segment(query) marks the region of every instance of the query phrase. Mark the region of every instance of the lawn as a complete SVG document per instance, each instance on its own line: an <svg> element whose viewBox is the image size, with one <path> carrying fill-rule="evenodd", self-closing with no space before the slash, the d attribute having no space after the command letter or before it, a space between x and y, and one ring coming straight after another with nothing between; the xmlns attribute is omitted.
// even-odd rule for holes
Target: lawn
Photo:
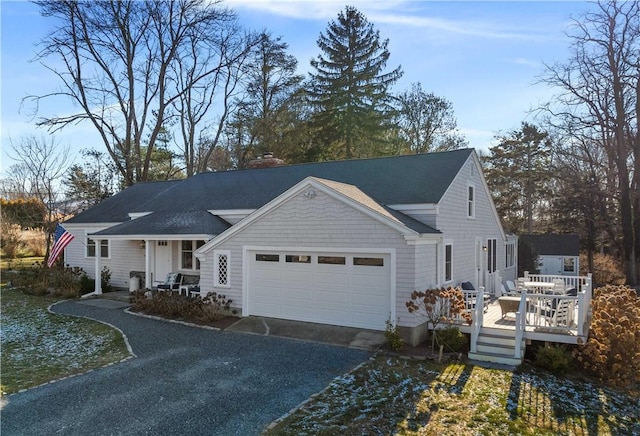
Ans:
<svg viewBox="0 0 640 436"><path fill-rule="evenodd" d="M380 355L351 373L333 380L329 387L291 415L266 431L266 435L319 435L350 434L449 435L588 435L640 435L640 399L588 382L557 377L530 368L516 372L455 363L443 364Z"/></svg>
<svg viewBox="0 0 640 436"><path fill-rule="evenodd" d="M30 268L36 263L42 263L45 259L42 257L20 257L12 259L7 258L6 256L2 256L0 263L0 270L3 272L14 269L19 269Z"/></svg>
<svg viewBox="0 0 640 436"><path fill-rule="evenodd" d="M54 298L30 296L13 289L1 289L0 315L3 319L0 332L2 380L1 390L3 394L9 394L59 378L79 373L124 359L129 356L123 337L118 331L101 323L86 319L52 314L48 312L47 307L59 299Z"/></svg>

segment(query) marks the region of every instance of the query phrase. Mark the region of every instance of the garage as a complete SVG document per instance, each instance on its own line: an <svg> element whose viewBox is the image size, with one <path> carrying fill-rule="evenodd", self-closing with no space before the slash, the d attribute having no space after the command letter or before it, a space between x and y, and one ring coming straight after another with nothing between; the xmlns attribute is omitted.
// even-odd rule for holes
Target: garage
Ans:
<svg viewBox="0 0 640 436"><path fill-rule="evenodd" d="M385 321L389 318L391 311L391 257L389 253L356 253L256 250L247 252L248 280L247 284L248 314L252 315L345 326L381 330L385 330Z"/></svg>

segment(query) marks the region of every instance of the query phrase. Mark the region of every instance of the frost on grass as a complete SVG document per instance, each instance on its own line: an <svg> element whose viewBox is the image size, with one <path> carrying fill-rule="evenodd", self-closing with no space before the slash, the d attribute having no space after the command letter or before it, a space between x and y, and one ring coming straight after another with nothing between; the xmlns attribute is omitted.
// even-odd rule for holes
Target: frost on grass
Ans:
<svg viewBox="0 0 640 436"><path fill-rule="evenodd" d="M335 379L325 391L282 423L274 433L280 435L345 434L532 434L640 434L640 405L638 400L596 385L556 377L550 374L531 371L520 373L476 367L462 364L435 365L412 362L400 359L384 358L365 365L352 373Z"/></svg>
<svg viewBox="0 0 640 436"><path fill-rule="evenodd" d="M32 312L29 316L14 316L10 314L4 314L0 336L4 348L11 351L11 359L17 364L24 363L34 364L33 359L37 356L39 365L51 362L73 368L80 368L86 358L90 358L99 352L108 342L112 341L112 335L98 334L94 331L86 330L86 321L70 318L60 319L43 311Z"/></svg>
<svg viewBox="0 0 640 436"><path fill-rule="evenodd" d="M531 372L514 374L512 385L519 388L510 391L507 403L507 410L514 416L534 413L526 398L543 397L558 421L569 421L573 418L577 421L586 420L588 425L590 420L594 427L598 425L596 417L600 417L603 422L608 426L616 428L620 434L640 434L640 400L632 398L614 390L587 382L579 382L557 377L546 373Z"/></svg>

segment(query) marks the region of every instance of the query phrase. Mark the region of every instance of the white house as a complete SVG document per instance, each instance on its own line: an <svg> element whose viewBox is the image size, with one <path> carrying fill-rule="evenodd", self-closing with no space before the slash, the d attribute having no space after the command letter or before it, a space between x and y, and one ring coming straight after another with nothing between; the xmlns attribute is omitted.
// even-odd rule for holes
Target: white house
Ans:
<svg viewBox="0 0 640 436"><path fill-rule="evenodd" d="M492 292L504 281L516 278L517 239L504 233L474 149L463 149L450 152L305 164L223 172L202 173L182 181L139 183L68 220L64 226L77 237L66 249L66 265L82 267L93 277L105 266L111 270L112 286L128 287L131 273L138 271L144 278L144 287L151 288L171 271L199 276L201 292L217 291L226 294L243 316L255 315L380 330L384 330L386 319L396 320L406 338L415 344L422 333L424 320L408 313L405 305L413 291L468 282Z"/></svg>

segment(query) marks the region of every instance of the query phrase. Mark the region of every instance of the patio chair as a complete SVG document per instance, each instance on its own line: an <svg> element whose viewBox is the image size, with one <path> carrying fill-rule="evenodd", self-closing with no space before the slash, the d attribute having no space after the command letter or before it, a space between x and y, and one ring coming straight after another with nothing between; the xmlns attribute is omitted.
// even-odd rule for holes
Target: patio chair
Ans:
<svg viewBox="0 0 640 436"><path fill-rule="evenodd" d="M507 294L513 296L515 296L519 294L520 292L518 291L514 282L510 280L507 280L506 282Z"/></svg>
<svg viewBox="0 0 640 436"><path fill-rule="evenodd" d="M564 280L560 279L554 279L553 282L554 286L553 289L553 293L558 294L564 294L565 292L565 285Z"/></svg>
<svg viewBox="0 0 640 436"><path fill-rule="evenodd" d="M476 306L477 292L475 288L471 282L463 282L461 285L462 292L465 298L465 305L467 310L474 310ZM483 310L485 313L488 309L490 296L484 293Z"/></svg>
<svg viewBox="0 0 640 436"><path fill-rule="evenodd" d="M180 286L182 285L183 275L179 273L169 273L166 278L164 283L162 283L157 286L157 291L168 291L170 292L175 291L180 292Z"/></svg>
<svg viewBox="0 0 640 436"><path fill-rule="evenodd" d="M553 327L564 327L568 328L572 325L573 316L572 318L573 303L570 299L562 298L552 298L551 307L549 307L542 313L544 316L548 326Z"/></svg>

